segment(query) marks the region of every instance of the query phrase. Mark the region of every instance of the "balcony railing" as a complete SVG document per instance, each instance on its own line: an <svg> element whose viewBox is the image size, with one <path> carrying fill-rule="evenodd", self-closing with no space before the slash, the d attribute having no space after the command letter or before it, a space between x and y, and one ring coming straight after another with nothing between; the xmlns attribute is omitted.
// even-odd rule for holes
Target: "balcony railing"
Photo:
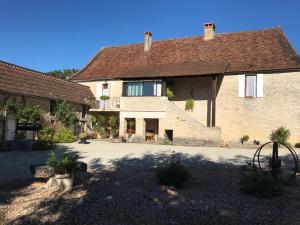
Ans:
<svg viewBox="0 0 300 225"><path fill-rule="evenodd" d="M119 111L120 109L120 97L113 97L107 100L98 100L94 103L97 103L92 107L91 111Z"/></svg>

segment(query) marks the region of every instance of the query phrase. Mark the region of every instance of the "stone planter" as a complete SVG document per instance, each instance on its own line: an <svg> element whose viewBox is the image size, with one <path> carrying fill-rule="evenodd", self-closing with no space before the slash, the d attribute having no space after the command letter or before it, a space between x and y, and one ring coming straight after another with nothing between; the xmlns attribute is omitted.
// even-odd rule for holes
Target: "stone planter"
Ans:
<svg viewBox="0 0 300 225"><path fill-rule="evenodd" d="M69 174L56 174L55 177L57 181L59 187L64 191L68 191L72 190L73 187L74 177Z"/></svg>

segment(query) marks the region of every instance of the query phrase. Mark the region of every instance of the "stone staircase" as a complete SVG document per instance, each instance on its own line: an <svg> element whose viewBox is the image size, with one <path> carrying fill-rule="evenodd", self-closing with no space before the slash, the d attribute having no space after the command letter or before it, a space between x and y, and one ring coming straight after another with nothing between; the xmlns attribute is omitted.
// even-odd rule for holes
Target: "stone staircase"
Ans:
<svg viewBox="0 0 300 225"><path fill-rule="evenodd" d="M207 127L194 118L181 108L173 102L167 100L167 116L162 122L163 127L169 129L173 130L173 143L176 145L210 146L217 146L220 142L221 131L220 128L214 127Z"/></svg>

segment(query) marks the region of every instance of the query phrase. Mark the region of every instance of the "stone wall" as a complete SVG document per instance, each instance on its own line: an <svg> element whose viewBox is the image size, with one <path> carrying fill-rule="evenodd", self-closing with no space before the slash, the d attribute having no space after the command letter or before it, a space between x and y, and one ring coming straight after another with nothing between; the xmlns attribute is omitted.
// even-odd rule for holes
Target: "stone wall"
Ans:
<svg viewBox="0 0 300 225"><path fill-rule="evenodd" d="M39 105L42 109L44 112L44 121L47 123L51 123L51 121L54 118L50 116L50 100L48 99L38 97L24 96L17 95L0 92L0 109L1 113L0 117L0 137L1 141L3 139L3 135L7 136L8 135L3 132L8 130L8 122L7 120L4 127L3 121L4 119L3 112L3 107L5 103L4 99L8 96L9 96L9 100L15 103L17 109L19 109L25 105L27 104L30 105ZM71 105L75 110L75 111L80 119L81 116L82 110L82 105L80 104L74 103L70 103ZM11 112L6 115L6 118L11 118L9 119L15 121L15 114ZM76 134L79 132L78 129L75 129L75 125L73 130Z"/></svg>
<svg viewBox="0 0 300 225"><path fill-rule="evenodd" d="M217 97L216 122L217 126L221 127L222 131L222 139L225 141L237 142L242 135L249 135L251 143L255 139L263 142L268 141L271 131L283 125L290 129L291 133L290 143L300 142L300 72L289 73L264 74L264 96L260 98L242 98L238 97L238 76L225 76Z"/></svg>
<svg viewBox="0 0 300 225"><path fill-rule="evenodd" d="M167 102L167 117L159 119L159 139L162 140L165 138L165 130L173 130L173 143L176 145L185 145L202 146L202 145L209 146L207 145L215 146L219 145L220 141L220 137L221 131L218 127L211 128L213 127L207 127L197 120L192 117L185 111L179 107L173 102Z"/></svg>
<svg viewBox="0 0 300 225"><path fill-rule="evenodd" d="M238 143L240 136L247 135L251 136L249 142L253 142L254 138L263 142L268 141L271 131L283 125L290 129L291 133L290 143L300 142L300 72L291 72L289 73L264 74L264 88L263 92L264 96L260 98L250 98L238 97L238 75L227 75L219 78L218 82L216 106L216 127L221 128L221 141ZM209 126L208 122L211 120L211 77L194 77L190 78L178 78L174 79L174 89L175 99L173 102L185 113L204 126ZM162 119L169 117L165 112L166 103L159 100L160 98L154 97L153 102L151 97L130 97L122 99L120 116L126 117L143 118L159 118L160 122L159 127L161 128L164 120ZM112 87L117 88L111 90L113 95L117 95L121 96L122 88L122 81L110 81ZM184 111L186 100L191 98L195 99L194 110L190 112ZM178 130L176 135L186 135L191 130ZM92 90L96 88L95 82L84 82L83 84L90 86ZM118 90L115 94L114 90Z"/></svg>

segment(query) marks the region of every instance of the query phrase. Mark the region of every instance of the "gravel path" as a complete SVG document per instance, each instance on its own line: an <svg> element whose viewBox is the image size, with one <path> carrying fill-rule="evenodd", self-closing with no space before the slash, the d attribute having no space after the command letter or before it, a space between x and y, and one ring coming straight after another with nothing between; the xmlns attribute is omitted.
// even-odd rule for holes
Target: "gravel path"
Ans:
<svg viewBox="0 0 300 225"><path fill-rule="evenodd" d="M238 182L243 171L237 162L245 160L240 153L229 150L216 149L214 154L220 154L213 161L210 157L210 153L197 152L198 148L180 148L183 162L190 170L192 176L184 188L177 190L177 193L164 191L156 182L154 176L155 168L166 161L171 151L178 148L171 146L160 146L160 151L151 145L137 145L101 144L97 146L108 146L113 147L130 146L131 150L127 147L115 156L111 153L103 153L103 159L97 161L101 166L103 161L108 163L98 169L91 167L90 172L85 174L72 192L61 195L54 189L46 189L45 183L37 182L14 183L10 182L9 185L0 185L0 224L68 224L135 225L202 225L252 224L293 225L300 224L300 191L298 185L286 187L283 196L270 199L260 199L240 193ZM99 153L95 153L93 157L88 149L80 149L82 159L88 162L97 159ZM145 151L136 153L137 149L143 149L149 148Z"/></svg>

